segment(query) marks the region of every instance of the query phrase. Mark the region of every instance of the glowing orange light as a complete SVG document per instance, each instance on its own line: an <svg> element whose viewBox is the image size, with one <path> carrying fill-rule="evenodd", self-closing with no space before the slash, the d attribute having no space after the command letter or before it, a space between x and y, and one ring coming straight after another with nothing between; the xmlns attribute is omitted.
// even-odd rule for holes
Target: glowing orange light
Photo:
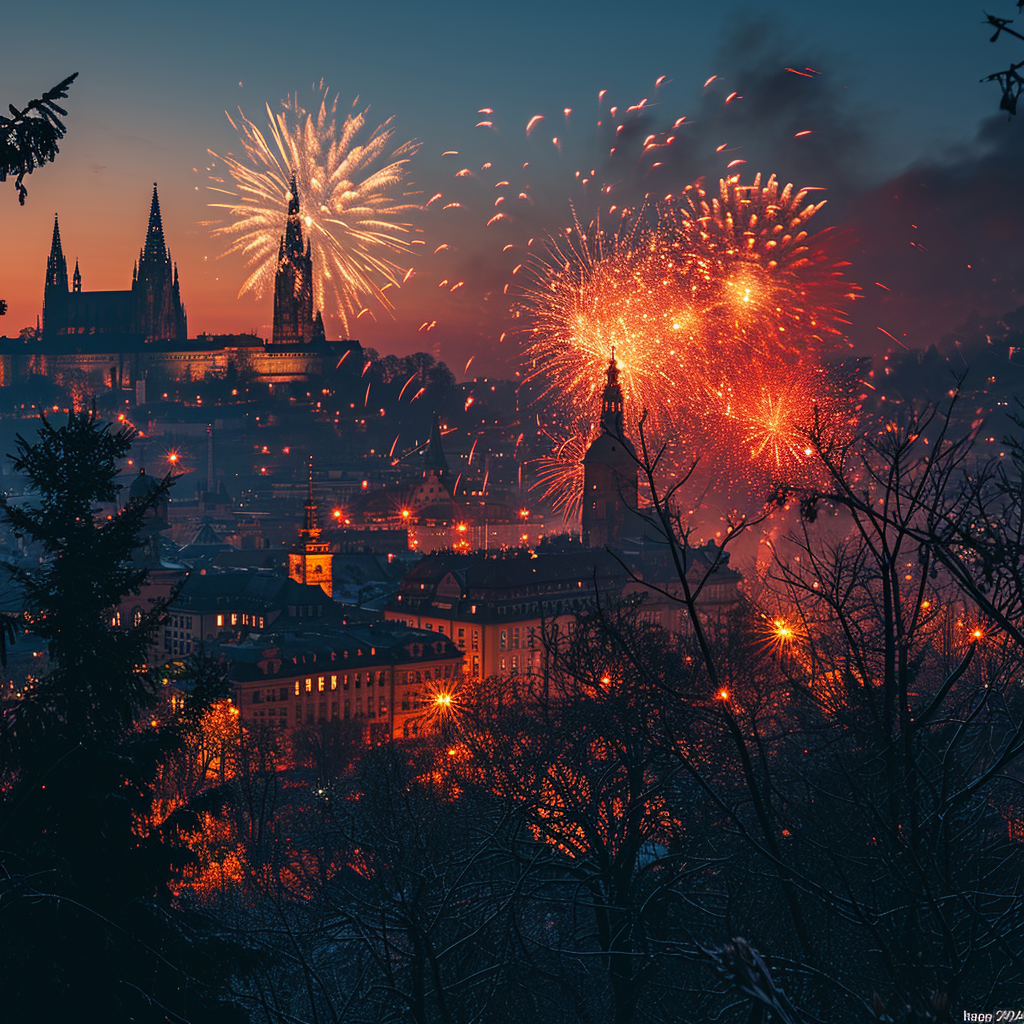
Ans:
<svg viewBox="0 0 1024 1024"><path fill-rule="evenodd" d="M464 523L460 523L456 525L459 532L466 532L467 528L467 524Z"/></svg>
<svg viewBox="0 0 1024 1024"><path fill-rule="evenodd" d="M452 697L450 693L443 692L436 695L434 699L435 704L442 707L449 707L452 703Z"/></svg>
<svg viewBox="0 0 1024 1024"><path fill-rule="evenodd" d="M793 636L793 630L781 620L776 620L773 624L775 637L782 642L790 640Z"/></svg>
<svg viewBox="0 0 1024 1024"><path fill-rule="evenodd" d="M729 699L729 691L725 688L723 688L718 691L717 697L719 700L726 701Z"/></svg>
<svg viewBox="0 0 1024 1024"><path fill-rule="evenodd" d="M402 518L407 519L410 517L410 509L402 509L401 514Z"/></svg>

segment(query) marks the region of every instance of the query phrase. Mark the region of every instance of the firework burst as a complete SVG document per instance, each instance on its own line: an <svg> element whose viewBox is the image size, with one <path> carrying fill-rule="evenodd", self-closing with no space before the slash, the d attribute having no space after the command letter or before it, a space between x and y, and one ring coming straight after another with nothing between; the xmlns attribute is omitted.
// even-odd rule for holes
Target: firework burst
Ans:
<svg viewBox="0 0 1024 1024"><path fill-rule="evenodd" d="M597 222L584 229L579 224L549 241L546 251L532 258L517 312L524 321L526 377L539 378L575 421L594 422L605 365L613 351L620 365L630 431L646 410L648 438L692 455L713 450L716 464L749 481L805 473L810 456L805 433L815 414L835 404L820 358L841 334L844 306L854 295L831 251L829 232L810 233L808 225L823 203L808 201L808 193L757 175L747 187L734 176L720 181L717 196L709 197L698 184L627 215L615 233L605 233ZM562 462L556 450L551 471Z"/></svg>
<svg viewBox="0 0 1024 1024"><path fill-rule="evenodd" d="M267 106L267 126L263 129L240 112L230 123L239 133L244 156L210 154L224 163L230 179L214 178L213 190L222 194L225 200L209 205L224 212L213 233L229 242L225 253L241 253L249 273L239 292L262 296L273 283L293 172L297 180L304 228L312 248L314 304L322 310L330 299L345 332L370 295L388 310L392 308L385 289L399 286L407 271L395 260L411 253L412 213L421 207L409 200L409 166L419 143L395 144L391 119L376 128L367 129L367 109L347 114L339 125L337 94L332 98L321 82L318 103L311 113L302 106L297 95L288 97L276 114Z"/></svg>

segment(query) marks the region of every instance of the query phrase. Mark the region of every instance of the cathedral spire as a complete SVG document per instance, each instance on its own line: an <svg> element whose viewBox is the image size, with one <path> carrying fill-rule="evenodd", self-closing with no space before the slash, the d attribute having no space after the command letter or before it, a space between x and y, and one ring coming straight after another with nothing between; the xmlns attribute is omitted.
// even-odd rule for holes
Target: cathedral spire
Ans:
<svg viewBox="0 0 1024 1024"><path fill-rule="evenodd" d="M156 182L154 183L153 192L145 245L142 255L142 262L165 263L169 261L169 254L166 247Z"/></svg>
<svg viewBox="0 0 1024 1024"><path fill-rule="evenodd" d="M63 253L57 215L55 214L50 252L47 259L42 321L44 336L51 338L66 331L68 319L69 287L66 260Z"/></svg>
<svg viewBox="0 0 1024 1024"><path fill-rule="evenodd" d="M301 258L304 254L304 249L299 196L296 175L292 173L289 189L288 215L284 248L286 255L292 258Z"/></svg>
<svg viewBox="0 0 1024 1024"><path fill-rule="evenodd" d="M59 286L63 285L64 289L67 290L67 269L66 260L63 253L57 214L55 214L50 253L47 262L47 274L46 283L48 287Z"/></svg>
<svg viewBox="0 0 1024 1024"><path fill-rule="evenodd" d="M76 258L75 268L73 278L73 292L80 293L82 289L82 279L79 267L78 259Z"/></svg>
<svg viewBox="0 0 1024 1024"><path fill-rule="evenodd" d="M61 239L59 229L58 215L55 213L51 244L50 259L63 258Z"/></svg>

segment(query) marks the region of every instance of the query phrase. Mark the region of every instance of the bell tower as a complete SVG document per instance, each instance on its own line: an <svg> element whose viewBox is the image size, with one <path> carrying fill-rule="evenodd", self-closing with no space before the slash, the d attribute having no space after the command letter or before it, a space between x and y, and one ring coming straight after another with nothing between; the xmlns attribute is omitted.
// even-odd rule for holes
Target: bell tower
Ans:
<svg viewBox="0 0 1024 1024"><path fill-rule="evenodd" d="M299 583L320 586L329 597L333 596L333 577L332 572L333 558L329 544L320 541L321 530L317 527L316 518L317 506L314 501L312 475L312 460L310 458L307 500L305 506L305 516L304 525L300 530L300 539L298 545L289 555L289 577Z"/></svg>
<svg viewBox="0 0 1024 1024"><path fill-rule="evenodd" d="M607 382L603 392L600 422L601 433L591 444L584 458L584 489L582 515L582 540L586 547L601 547L621 541L630 530L642 533L642 524L636 513L638 505L638 467L635 450L624 432L624 403L614 349L606 371Z"/></svg>

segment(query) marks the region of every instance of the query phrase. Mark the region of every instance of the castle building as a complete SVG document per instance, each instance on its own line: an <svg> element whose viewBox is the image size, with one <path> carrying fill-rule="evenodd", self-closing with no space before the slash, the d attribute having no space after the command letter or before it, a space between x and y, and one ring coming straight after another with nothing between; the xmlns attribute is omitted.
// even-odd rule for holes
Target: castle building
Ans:
<svg viewBox="0 0 1024 1024"><path fill-rule="evenodd" d="M582 516L583 545L590 547L602 547L620 542L626 535L643 534L643 524L636 511L638 506L637 464L635 450L624 432L623 397L619 381L619 372L613 352L607 371L607 383L603 392L600 427L602 432L591 444L584 458L584 490Z"/></svg>
<svg viewBox="0 0 1024 1024"><path fill-rule="evenodd" d="M329 596L333 596L333 577L332 573L333 557L329 544L320 540L321 530L316 523L317 506L314 501L312 479L312 464L310 464L308 494L305 506L305 524L300 530L300 540L295 550L289 553L289 577L296 582L306 585L318 585Z"/></svg>
<svg viewBox="0 0 1024 1024"><path fill-rule="evenodd" d="M47 261L42 326L43 340L49 341L68 335L105 335L136 336L145 342L185 342L187 334L185 309L181 302L177 268L172 262L165 240L157 190L154 184L146 239L133 273L131 290L83 292L81 273L77 261L70 288L57 217L55 217L50 253Z"/></svg>
<svg viewBox="0 0 1024 1024"><path fill-rule="evenodd" d="M312 259L310 242L304 242L297 182L293 173L290 184L286 230L280 241L277 272L275 276L272 344L305 345L323 341L325 336L322 317L319 310L314 319L313 310Z"/></svg>

